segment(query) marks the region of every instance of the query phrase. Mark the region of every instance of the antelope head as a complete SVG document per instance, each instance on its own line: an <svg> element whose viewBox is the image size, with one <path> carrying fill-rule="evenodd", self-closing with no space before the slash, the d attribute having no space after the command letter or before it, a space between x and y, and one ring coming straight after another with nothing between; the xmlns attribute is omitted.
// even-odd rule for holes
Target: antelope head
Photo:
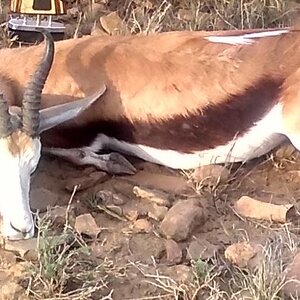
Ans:
<svg viewBox="0 0 300 300"><path fill-rule="evenodd" d="M7 239L14 240L31 238L34 234L34 223L29 204L30 181L31 175L37 167L41 154L41 148L40 133L62 123L75 117L81 112L87 108L103 94L105 90L105 85L93 95L76 101L46 108L41 110L40 107L42 92L45 83L52 65L54 56L54 43L51 35L45 31L41 31L45 40L45 50L42 59L24 91L22 107L8 107L6 100L0 94L0 213L2 216L2 235Z"/></svg>

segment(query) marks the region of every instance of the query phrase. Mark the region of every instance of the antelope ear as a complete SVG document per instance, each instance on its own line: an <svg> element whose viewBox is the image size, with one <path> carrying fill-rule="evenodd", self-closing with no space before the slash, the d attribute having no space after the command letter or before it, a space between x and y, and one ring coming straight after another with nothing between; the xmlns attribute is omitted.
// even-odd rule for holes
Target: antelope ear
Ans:
<svg viewBox="0 0 300 300"><path fill-rule="evenodd" d="M102 88L95 93L83 99L58 105L43 109L40 112L40 118L39 133L46 131L62 123L72 119L77 116L85 110L97 100L98 100L100 96L104 93L106 89L106 85L103 85Z"/></svg>

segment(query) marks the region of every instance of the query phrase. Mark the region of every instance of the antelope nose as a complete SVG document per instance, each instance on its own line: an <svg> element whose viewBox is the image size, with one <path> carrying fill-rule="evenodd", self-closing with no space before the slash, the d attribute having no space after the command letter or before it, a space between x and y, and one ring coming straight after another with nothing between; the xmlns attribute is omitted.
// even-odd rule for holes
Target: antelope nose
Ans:
<svg viewBox="0 0 300 300"><path fill-rule="evenodd" d="M29 233L30 233L32 229L32 225L27 226L17 227L12 224L12 222L10 222L10 226L17 232L21 233L24 237Z"/></svg>

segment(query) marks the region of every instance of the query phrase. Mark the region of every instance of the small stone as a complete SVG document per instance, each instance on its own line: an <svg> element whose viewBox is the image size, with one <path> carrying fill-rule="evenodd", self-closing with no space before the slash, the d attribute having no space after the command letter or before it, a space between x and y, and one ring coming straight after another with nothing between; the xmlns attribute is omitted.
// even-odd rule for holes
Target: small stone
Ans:
<svg viewBox="0 0 300 300"><path fill-rule="evenodd" d="M112 12L107 15L100 18L100 23L102 27L108 34L113 35L119 34L121 33L125 33L127 29L126 23L120 18L117 12Z"/></svg>
<svg viewBox="0 0 300 300"><path fill-rule="evenodd" d="M140 233L145 232L143 233L148 233L152 231L152 226L150 222L148 220L144 219L139 219L135 221L132 227L136 232Z"/></svg>
<svg viewBox="0 0 300 300"><path fill-rule="evenodd" d="M126 177L126 181L133 184L135 186L141 186L156 190L163 191L169 195L180 195L194 191L193 188L193 184L188 182L183 176L167 175L156 172L150 172L143 170L137 173L137 174Z"/></svg>
<svg viewBox="0 0 300 300"><path fill-rule="evenodd" d="M191 242L191 244L190 244L187 252L188 258L193 260L196 261L199 259L204 260L210 259L215 256L215 255L221 247L214 245L210 243L206 240L201 240L197 239L197 240Z"/></svg>
<svg viewBox="0 0 300 300"><path fill-rule="evenodd" d="M15 300L28 299L28 298L25 294L25 292L23 288L18 284L15 282L7 282L7 283L1 286L0 289L1 300L10 300L14 299Z"/></svg>
<svg viewBox="0 0 300 300"><path fill-rule="evenodd" d="M175 265L181 262L182 260L182 251L178 244L174 240L170 239L165 241L166 252L167 256L167 261L169 265Z"/></svg>
<svg viewBox="0 0 300 300"><path fill-rule="evenodd" d="M16 256L13 252L2 250L4 249L0 249L0 268L7 268L12 265L16 263Z"/></svg>
<svg viewBox="0 0 300 300"><path fill-rule="evenodd" d="M141 199L150 201L155 203L158 205L165 206L169 207L171 205L168 194L167 194L163 192L154 190L147 188L135 186L134 188L133 186L133 191L134 195Z"/></svg>
<svg viewBox="0 0 300 300"><path fill-rule="evenodd" d="M177 265L168 267L165 273L168 276L174 280L178 283L182 283L191 282L192 275L191 268L191 267L184 265Z"/></svg>
<svg viewBox="0 0 300 300"><path fill-rule="evenodd" d="M297 298L300 294L300 250L295 256L291 263L288 265L286 271L287 271L286 276L286 283L283 287L283 290L284 294L290 297L295 297Z"/></svg>
<svg viewBox="0 0 300 300"><path fill-rule="evenodd" d="M234 207L235 211L240 215L244 217L252 218L269 221L285 223L287 219L288 212L292 209L293 205L291 204L277 205L272 203L260 201L250 197L246 196L242 196L240 199L235 202Z"/></svg>
<svg viewBox="0 0 300 300"><path fill-rule="evenodd" d="M157 259L157 260L163 257L163 256L165 252L165 247L163 242L162 239L152 234L137 234L133 235L129 242L129 244L130 250L135 260L138 260L144 263L153 263L153 262L152 258Z"/></svg>
<svg viewBox="0 0 300 300"><path fill-rule="evenodd" d="M37 260L38 253L38 246L37 239L35 238L31 238L31 239L15 241L6 241L5 246L5 250L14 252L22 258L26 260L33 261Z"/></svg>
<svg viewBox="0 0 300 300"><path fill-rule="evenodd" d="M55 206L59 201L59 196L51 191L45 188L39 188L35 189L32 189L30 193L30 206L33 211L37 211L44 212L48 209L47 208Z"/></svg>
<svg viewBox="0 0 300 300"><path fill-rule="evenodd" d="M202 182L203 184L210 185L215 185L219 182L225 182L230 178L230 174L229 170L225 167L220 165L205 165L207 166L202 166L195 169L191 176L194 181L198 182Z"/></svg>
<svg viewBox="0 0 300 300"><path fill-rule="evenodd" d="M105 181L109 178L108 174L104 172L97 171L97 172L90 173L87 177L83 177L68 179L65 185L65 189L70 192L74 191L75 186L77 186L77 191L82 191Z"/></svg>
<svg viewBox="0 0 300 300"><path fill-rule="evenodd" d="M162 222L160 227L164 235L168 238L174 239L176 241L182 241L188 238L189 234L192 232L195 227L200 225L205 222L205 214L203 208L197 206L195 201L189 200L185 200L181 201L178 201L167 213L163 221Z"/></svg>
<svg viewBox="0 0 300 300"><path fill-rule="evenodd" d="M168 211L168 208L165 206L160 206L154 203L148 209L148 216L153 219L157 221L162 221L166 215Z"/></svg>
<svg viewBox="0 0 300 300"><path fill-rule="evenodd" d="M91 214L84 214L77 217L76 216L75 226L74 226L76 230L79 234L86 234L90 236L97 236L101 230L98 226L95 220Z"/></svg>
<svg viewBox="0 0 300 300"><path fill-rule="evenodd" d="M225 251L225 258L229 260L232 263L242 268L247 266L249 262L257 253L257 249L247 242L241 242L239 243L233 244L228 247Z"/></svg>
<svg viewBox="0 0 300 300"><path fill-rule="evenodd" d="M131 210L127 212L124 212L125 217L130 221L134 221L138 219L139 215L139 212L136 210Z"/></svg>
<svg viewBox="0 0 300 300"><path fill-rule="evenodd" d="M16 278L14 279L24 278L24 275L28 274L28 269L31 264L32 263L26 262L18 262L18 263L11 266L7 271L11 277Z"/></svg>
<svg viewBox="0 0 300 300"><path fill-rule="evenodd" d="M125 195L118 193L114 193L110 191L106 190L100 190L102 191L98 191L95 195L95 197L100 199L102 204L106 205L119 205L117 206L124 205L127 201L128 203L128 199Z"/></svg>

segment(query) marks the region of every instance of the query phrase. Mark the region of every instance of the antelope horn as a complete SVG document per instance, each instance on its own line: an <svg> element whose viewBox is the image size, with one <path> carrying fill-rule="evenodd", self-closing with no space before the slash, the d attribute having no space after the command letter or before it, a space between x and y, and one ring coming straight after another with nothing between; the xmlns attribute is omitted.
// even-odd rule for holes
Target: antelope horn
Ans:
<svg viewBox="0 0 300 300"><path fill-rule="evenodd" d="M44 37L46 44L44 54L42 59L31 79L26 88L24 92L22 107L22 117L23 131L29 135L35 137L39 135L39 131L40 115L39 115L41 99L42 91L51 68L53 62L54 54L54 43L53 39L51 35L48 31L44 30L40 30Z"/></svg>
<svg viewBox="0 0 300 300"><path fill-rule="evenodd" d="M0 94L0 138L4 138L8 136L12 133L12 126L9 112L8 111L8 107L7 103L4 99L4 98L3 94Z"/></svg>

